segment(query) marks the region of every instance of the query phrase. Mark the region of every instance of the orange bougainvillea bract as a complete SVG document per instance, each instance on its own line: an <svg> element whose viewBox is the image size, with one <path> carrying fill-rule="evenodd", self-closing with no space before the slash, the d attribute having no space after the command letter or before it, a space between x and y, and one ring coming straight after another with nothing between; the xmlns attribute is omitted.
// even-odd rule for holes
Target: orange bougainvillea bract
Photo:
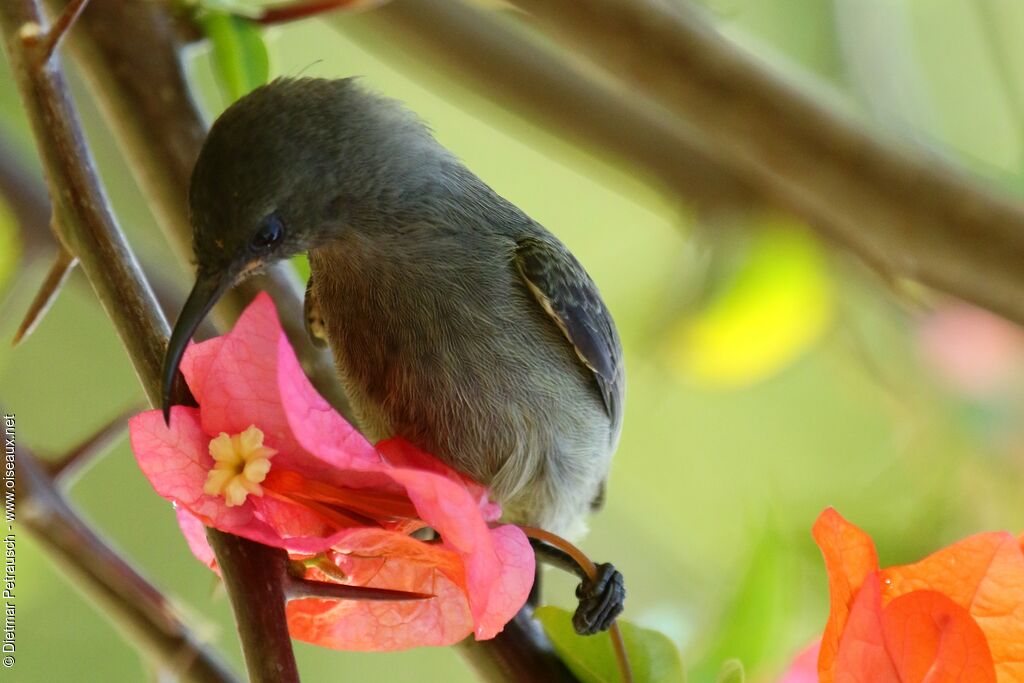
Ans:
<svg viewBox="0 0 1024 683"><path fill-rule="evenodd" d="M427 600L391 602L310 598L290 601L286 610L293 637L330 648L362 650L395 650L424 645L449 645L473 633L479 640L494 637L524 604L533 583L535 559L528 540L517 526L495 524L501 510L488 499L485 489L409 443L395 438L373 446L325 402L310 384L282 330L270 297L261 294L245 311L230 334L188 347L181 368L199 408L174 406L169 427L158 410L141 413L130 420L131 445L142 470L158 493L175 504L179 523L194 555L215 569L214 555L205 541L204 525L287 550L293 559L305 562L306 578L434 595ZM424 542L409 534L428 526L440 536L437 542Z"/></svg>
<svg viewBox="0 0 1024 683"><path fill-rule="evenodd" d="M972 536L937 552L915 564L880 569L874 545L869 536L830 508L823 512L814 526L813 535L823 554L829 578L831 609L820 647L818 670L820 683L975 683L1024 681L1024 554L1019 540L1009 533L985 533Z"/></svg>

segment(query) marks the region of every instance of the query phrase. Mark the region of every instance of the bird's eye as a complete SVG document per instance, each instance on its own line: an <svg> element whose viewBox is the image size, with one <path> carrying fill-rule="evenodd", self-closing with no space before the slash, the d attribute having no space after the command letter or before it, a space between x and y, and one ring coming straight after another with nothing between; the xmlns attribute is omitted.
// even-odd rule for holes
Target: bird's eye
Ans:
<svg viewBox="0 0 1024 683"><path fill-rule="evenodd" d="M275 215L270 215L265 219L263 223L252 238L250 243L252 248L258 251L266 251L278 245L284 237L285 229L281 220Z"/></svg>

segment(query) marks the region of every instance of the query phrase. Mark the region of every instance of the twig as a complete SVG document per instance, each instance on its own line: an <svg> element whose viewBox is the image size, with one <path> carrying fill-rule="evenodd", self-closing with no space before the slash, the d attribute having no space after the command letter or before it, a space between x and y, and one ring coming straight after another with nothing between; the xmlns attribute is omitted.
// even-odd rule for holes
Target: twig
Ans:
<svg viewBox="0 0 1024 683"><path fill-rule="evenodd" d="M91 529L69 505L47 474L42 464L30 451L18 445L16 449L16 500L18 520L49 553L60 569L76 578L74 585L84 590L104 608L104 613L112 618L129 641L138 644L151 662L163 670L172 671L176 677L200 683L228 683L237 680L234 674L181 620L164 596L100 538Z"/></svg>
<svg viewBox="0 0 1024 683"><path fill-rule="evenodd" d="M36 54L37 64L41 65L50 59L62 39L72 27L89 0L71 0L56 18L41 39Z"/></svg>
<svg viewBox="0 0 1024 683"><path fill-rule="evenodd" d="M7 53L44 166L62 240L80 260L83 269L117 329L152 405L160 400L160 368L169 328L112 216L96 176L93 161L85 144L60 68L52 61L38 67L31 45L22 40L24 26L43 27L42 11L34 0L6 0L0 4L0 24ZM252 681L291 683L298 679L285 619L283 585L263 582L261 573L268 556L285 554L211 529L208 535L222 569L226 587L234 607ZM257 663L250 653L259 653Z"/></svg>
<svg viewBox="0 0 1024 683"><path fill-rule="evenodd" d="M824 234L833 237L870 262L881 264L893 274L917 280L985 307L1021 323L1024 318L1024 206L991 193L973 179L920 152L911 152L878 138L793 87L724 38L692 12L655 0L513 0L514 4L534 14L541 24L636 90L646 94L685 119L714 146L722 161L768 196L773 196Z"/></svg>
<svg viewBox="0 0 1024 683"><path fill-rule="evenodd" d="M330 20L330 25L388 60L396 61L429 84L441 78L445 95L456 87L462 102L483 98L561 140L572 142L619 167L624 163L657 188L673 196L684 197L705 208L743 207L759 200L754 189L724 166L692 130L629 92L623 92L577 68L552 49L540 44L493 12L481 10L459 0L396 0L370 12L339 16Z"/></svg>

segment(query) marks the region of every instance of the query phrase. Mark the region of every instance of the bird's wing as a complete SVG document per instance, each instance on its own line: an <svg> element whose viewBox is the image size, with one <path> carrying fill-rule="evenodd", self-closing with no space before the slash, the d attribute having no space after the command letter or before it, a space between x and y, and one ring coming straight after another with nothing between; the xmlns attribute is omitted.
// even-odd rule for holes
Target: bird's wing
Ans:
<svg viewBox="0 0 1024 683"><path fill-rule="evenodd" d="M327 344L327 337L320 311L318 302L316 298L313 286L313 276L311 274L307 283L304 300L304 318L307 334L312 344L318 348L324 348Z"/></svg>
<svg viewBox="0 0 1024 683"><path fill-rule="evenodd" d="M605 406L613 425L619 425L621 420L624 377L621 345L612 319L600 296L596 286L581 265L564 246L552 239L528 237L517 242L515 256L516 265L526 284L544 310L563 332L582 362L592 371Z"/></svg>

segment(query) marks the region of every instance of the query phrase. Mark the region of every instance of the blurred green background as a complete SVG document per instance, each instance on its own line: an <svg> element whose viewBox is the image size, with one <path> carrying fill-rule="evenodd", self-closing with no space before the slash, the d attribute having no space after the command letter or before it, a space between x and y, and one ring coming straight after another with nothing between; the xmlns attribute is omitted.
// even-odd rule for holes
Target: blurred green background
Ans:
<svg viewBox="0 0 1024 683"><path fill-rule="evenodd" d="M821 633L829 598L821 562L808 532L818 512L830 505L875 536L884 565L911 561L957 538L984 529L1024 530L1024 435L1019 417L1024 398L1024 334L992 316L902 283L889 283L810 237L783 215L699 215L673 198L656 195L623 170L608 167L495 109L470 103L439 80L423 80L375 45L365 20L348 17L306 21L267 31L272 75L365 76L365 84L409 104L479 176L563 239L592 273L617 321L627 354L628 411L604 511L594 518L584 548L596 559L614 561L628 579L627 619L663 631L679 645L692 681L712 680L724 660L739 657L753 680L771 680L797 649ZM1024 4L1010 0L708 0L708 9L726 34L804 86L889 136L928 147L1012 194L1024 195ZM81 277L77 275L32 337L16 349L0 343L0 399L17 417L19 442L44 454L58 454L143 397L111 326ZM123 441L82 475L70 494L91 523L176 601L202 633L241 667L229 606L213 575L190 556L167 503L152 492ZM18 537L18 657L15 681L127 681L153 678L138 655L22 531ZM438 649L383 655L334 652L296 644L305 680L469 681L473 676L453 651ZM166 248L102 121L76 78L75 92L114 207L135 249L164 263ZM0 338L9 340L48 264L18 264L16 226L4 212L0 216ZM34 165L31 145L10 76L0 73L0 129ZM225 106L202 45L187 54L197 95L211 118ZM572 581L553 577L546 587L552 604L572 604ZM168 271L184 290L192 280L185 272Z"/></svg>

